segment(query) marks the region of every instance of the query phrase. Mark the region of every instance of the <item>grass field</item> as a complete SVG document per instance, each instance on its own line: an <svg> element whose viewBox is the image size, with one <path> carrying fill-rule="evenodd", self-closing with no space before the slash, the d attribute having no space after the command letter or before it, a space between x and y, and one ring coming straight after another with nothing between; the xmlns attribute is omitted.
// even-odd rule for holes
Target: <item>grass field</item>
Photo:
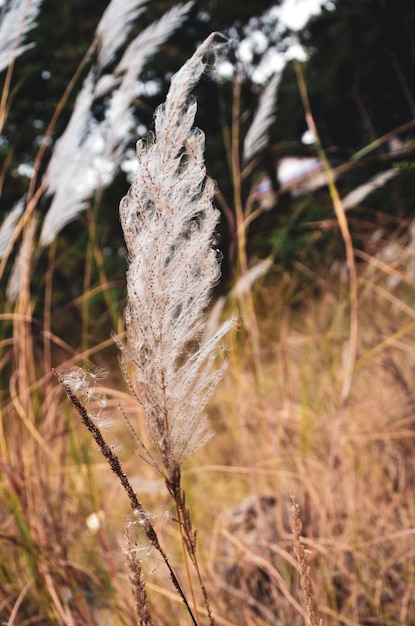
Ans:
<svg viewBox="0 0 415 626"><path fill-rule="evenodd" d="M198 553L217 624L306 624L304 601L298 578L290 517L292 493L300 506L318 616L327 624L412 624L414 612L414 520L413 403L414 333L413 290L407 280L409 267L385 266L371 256L359 269L359 346L348 403L340 404L349 329L348 284L324 267L317 274L319 290L307 293L294 308L286 304L287 287L297 276L283 276L276 266L253 292L260 334L261 376L253 370L250 343L242 325L232 331L226 344L229 366L209 406L210 423L215 435L183 468L183 480L198 537ZM137 456L118 404L135 424L144 443L148 444L136 402L128 394L119 372L115 348L109 340L78 354L75 346L61 345L50 327L33 336L29 302L18 302L17 311L3 314L2 346L1 499L1 616L10 624L130 624L136 621L125 559L124 525L134 528L155 622L185 624L189 620L158 556L141 535L122 490L51 374L51 365L60 369L87 362L111 371L98 390L105 391L114 421L106 425L109 441L119 441L119 455L182 581L186 577L174 509L160 477ZM390 278L399 274L403 280L391 290Z"/></svg>
<svg viewBox="0 0 415 626"><path fill-rule="evenodd" d="M127 261L106 257L99 220L100 185L73 187L86 168L81 160L70 156L97 145L84 129L102 132L106 162L114 176L127 143L110 124L123 87L132 95L125 64L121 63L114 84L101 127L92 116L100 72L114 54L111 18L101 21L91 50L98 51L98 63L81 88L69 126L57 143L43 179L40 172L49 136L59 115L59 109L42 141L32 177L25 202L0 234L0 622L9 626L193 625L248 626L346 625L415 626L415 489L414 446L415 301L413 224L368 210L360 222L356 212L345 213L332 177L324 201L334 207L329 220L303 222L315 232L293 256L287 267L276 254L259 270L249 252L249 226L265 212L255 201L254 185L244 199L243 192L255 175L257 149L266 143L275 105L275 87L266 90L248 135L248 162L243 164L239 84L235 85L231 125L225 134L235 201L231 207L217 189L215 200L230 228L234 278L209 300L221 272L215 233L220 215L213 205L214 183L205 175L203 133L193 127L197 107L189 95L205 69L203 57L212 35L174 77L164 106L157 110L154 137L138 144L137 171L129 194L121 203L121 223L128 250ZM157 22L157 36L147 52L151 56L184 18L189 6L184 4ZM313 255L313 248L329 221L335 245ZM67 231L60 232L75 217L83 230L74 247ZM308 119L312 121L304 80L298 65L298 81ZM9 85L6 81L0 114L3 123L9 111ZM58 107L62 109L91 51L85 58ZM39 208L49 195L52 207L41 224ZM205 438L204 406L211 438ZM228 362L221 378L214 369ZM317 140L316 147L324 163L324 151ZM85 155L91 168L97 155ZM132 102L123 99L124 115Z"/></svg>

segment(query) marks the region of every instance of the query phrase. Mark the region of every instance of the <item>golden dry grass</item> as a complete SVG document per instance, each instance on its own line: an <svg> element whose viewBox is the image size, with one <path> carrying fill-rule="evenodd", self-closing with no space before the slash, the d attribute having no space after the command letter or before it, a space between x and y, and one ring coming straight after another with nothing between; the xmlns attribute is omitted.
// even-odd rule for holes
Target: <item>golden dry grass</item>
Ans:
<svg viewBox="0 0 415 626"><path fill-rule="evenodd" d="M208 409L215 437L185 465L183 479L198 536L199 556L216 621L219 625L305 624L306 616L290 520L291 493L299 503L304 529L304 544L309 557L317 618L328 624L414 625L415 603L414 592L415 478L413 454L415 396L412 387L415 352L414 292L405 267L382 266L369 256L359 273L359 347L351 394L345 406L340 401L349 334L348 285L323 267L317 277L319 291L307 290L294 307L287 304L287 292L298 276L283 277L275 268L254 293L261 348L261 378L252 363L249 337L241 323L228 340L229 367ZM107 431L110 441L120 442L119 456L182 582L186 577L174 508L161 479L137 455L118 405L134 420L144 442L148 444L139 409L124 387L110 340L91 346L78 353L55 336L46 319L42 333L33 334L30 293L24 290L15 308L2 316L2 387L0 447L1 451L0 616L11 624L135 624L134 609L124 551L124 523L134 531L155 623L185 625L190 621L160 561L141 536L123 492L53 378L50 369L86 363L110 368L110 376L98 390L106 393L114 420ZM391 289L388 280L392 272L408 280ZM201 624L206 623L201 598L196 594ZM87 303L80 301L79 308L88 311Z"/></svg>

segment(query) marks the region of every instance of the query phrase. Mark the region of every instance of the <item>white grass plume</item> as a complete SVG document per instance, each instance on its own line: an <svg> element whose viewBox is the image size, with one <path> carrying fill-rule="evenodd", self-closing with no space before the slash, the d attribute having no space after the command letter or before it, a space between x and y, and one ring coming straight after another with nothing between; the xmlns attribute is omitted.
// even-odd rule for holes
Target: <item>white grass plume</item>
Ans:
<svg viewBox="0 0 415 626"><path fill-rule="evenodd" d="M11 211L7 214L0 227L0 259L2 259L8 247L17 223L24 210L26 197L24 195L15 205Z"/></svg>
<svg viewBox="0 0 415 626"><path fill-rule="evenodd" d="M116 85L120 83L120 90L129 94L128 96L131 100L135 95L135 88L137 83L137 79L144 67L149 60L169 38L183 23L189 11L193 4L193 0L189 2L176 5L159 19L151 24L140 33L129 45L126 49L120 61L111 75L104 75L97 85L95 91L95 96L101 96Z"/></svg>
<svg viewBox="0 0 415 626"><path fill-rule="evenodd" d="M11 303L16 303L20 293L24 286L28 287L24 282L29 280L30 274L30 268L33 257L33 252L35 244L34 242L38 221L35 215L30 221L24 232L22 241L10 276L8 282L6 293L7 300Z"/></svg>
<svg viewBox="0 0 415 626"><path fill-rule="evenodd" d="M359 205L366 197L386 184L390 180L400 173L400 169L390 169L379 173L361 185L360 185L347 194L342 200L343 207L347 210Z"/></svg>
<svg viewBox="0 0 415 626"><path fill-rule="evenodd" d="M190 1L183 5L178 5L168 12L159 20L140 33L127 48L114 74L97 77L96 70L92 69L86 79L76 101L72 116L63 134L57 142L46 173L47 194L54 196L43 223L40 238L41 247L50 244L60 231L86 208L89 200L97 189L106 187L111 183L122 161L127 146L131 139L134 124L131 106L135 97L138 75L146 63L158 50L160 46L183 22L192 4ZM99 123L93 116L92 109L95 99L115 87L114 91L108 95L104 117ZM107 19L97 29L104 38ZM110 42L105 54L115 53L115 44ZM113 0L113 12L117 7L117 3ZM124 77L120 77L119 72L124 72Z"/></svg>
<svg viewBox="0 0 415 626"><path fill-rule="evenodd" d="M134 124L132 112L129 107L131 100L125 98L123 93L118 90L111 95L103 119L99 122L93 118L91 108L94 98L93 72L89 73L77 98L72 116L64 132L56 144L46 173L47 193L54 196L43 223L39 242L43 246L50 244L63 227L74 219L86 208L89 199L98 188L104 188L111 183L121 163L127 145L131 139L131 132Z"/></svg>
<svg viewBox="0 0 415 626"><path fill-rule="evenodd" d="M45 177L48 195L53 195L53 199L42 225L40 240L42 246L49 245L65 225L74 219L87 205L87 200L93 192L95 187L95 181L88 180L88 170L91 166L92 157L85 149L85 141L88 136L92 122L91 109L93 86L92 72L86 79L76 101L72 116L63 134L56 143Z"/></svg>
<svg viewBox="0 0 415 626"><path fill-rule="evenodd" d="M145 4L148 0L112 0L102 16L96 31L96 36L100 42L98 62L100 67L104 67L113 61L119 48L124 44L129 33L130 27L140 14L145 10L141 5Z"/></svg>
<svg viewBox="0 0 415 626"><path fill-rule="evenodd" d="M21 43L26 33L36 25L35 21L39 12L42 0L13 0L6 4L0 14L0 71L4 70L15 58L34 45L33 43L22 45Z"/></svg>
<svg viewBox="0 0 415 626"><path fill-rule="evenodd" d="M193 4L193 0L184 4L179 4L175 6L167 12L158 20L154 22L141 33L137 37L127 48L115 72L120 73L127 71L140 72L146 62L172 34L178 27L180 27Z"/></svg>
<svg viewBox="0 0 415 626"><path fill-rule="evenodd" d="M224 324L212 339L202 346L201 339L205 321L205 311L211 296L212 287L219 281L220 267L214 244L214 233L219 214L212 204L214 184L206 175L203 158L204 134L193 125L197 104L188 98L204 69L203 55L213 39L212 35L198 49L193 56L174 77L164 105L158 108L155 118L155 137L147 143L140 141L137 147L138 168L128 195L120 204L120 216L129 255L127 278L128 297L125 315L128 344L123 350L124 370L130 360L134 365L140 400L145 412L148 431L170 476L195 449L206 441L206 423L205 406L221 375L221 371L211 371L218 343L232 323Z"/></svg>
<svg viewBox="0 0 415 626"><path fill-rule="evenodd" d="M251 125L245 137L243 149L243 153L244 161L247 162L251 159L267 145L269 140L269 130L271 125L275 119L275 114L277 90L277 86L280 78L280 74L275 74L265 89L260 99L259 107L256 112Z"/></svg>

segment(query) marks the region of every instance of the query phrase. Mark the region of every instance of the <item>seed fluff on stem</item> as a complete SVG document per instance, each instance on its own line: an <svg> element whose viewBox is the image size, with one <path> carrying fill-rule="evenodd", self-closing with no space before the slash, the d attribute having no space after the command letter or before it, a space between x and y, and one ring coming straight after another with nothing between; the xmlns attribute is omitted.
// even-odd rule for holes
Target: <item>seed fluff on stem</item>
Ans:
<svg viewBox="0 0 415 626"><path fill-rule="evenodd" d="M190 94L205 69L204 57L215 37L213 33L174 76L165 102L156 112L154 137L147 141L139 141L137 145L137 169L130 191L120 204L120 217L129 256L129 268L127 274L127 306L125 312L127 344L122 351L124 370L129 362L133 364L138 393L145 414L147 430L170 477L176 472L186 458L207 440L205 406L222 374L222 368L215 371L213 365L219 343L232 324L232 320L225 322L208 342L201 342L212 289L220 278L220 265L214 245L215 231L219 216L213 205L214 183L206 174L204 163L204 133L193 125L197 107Z"/></svg>

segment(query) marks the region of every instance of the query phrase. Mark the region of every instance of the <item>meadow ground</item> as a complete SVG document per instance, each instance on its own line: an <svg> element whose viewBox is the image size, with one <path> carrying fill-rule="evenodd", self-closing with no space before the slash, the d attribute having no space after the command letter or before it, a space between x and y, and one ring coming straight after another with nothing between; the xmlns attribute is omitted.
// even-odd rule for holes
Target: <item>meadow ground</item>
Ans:
<svg viewBox="0 0 415 626"><path fill-rule="evenodd" d="M307 624L295 555L290 514L292 494L300 506L305 546L309 556L316 612L325 624L415 624L414 569L415 500L414 495L414 394L412 386L415 352L414 292L405 267L381 265L374 257L359 269L359 346L348 400L340 402L349 342L348 286L340 270L315 272L314 289L305 286L295 306L287 301L297 277L275 269L253 290L260 334L260 367L253 367L249 337L240 323L225 341L229 366L208 408L214 437L183 467L183 480L198 539L198 554L217 624ZM51 374L50 364L59 369L88 363L110 369L108 379L100 382L96 392L105 392L112 420L106 430L182 581L186 576L174 508L161 479L137 454L119 405L132 421L143 442L149 445L137 404L127 392L116 362L117 351L110 339L78 353L45 329L52 342L38 343L22 310L7 316L14 322L13 337L3 340L2 446L0 614L13 625L71 622L77 624L135 624L125 557L124 526L133 528L156 624L186 624L189 620L162 564L146 541L129 509L124 493Z"/></svg>

